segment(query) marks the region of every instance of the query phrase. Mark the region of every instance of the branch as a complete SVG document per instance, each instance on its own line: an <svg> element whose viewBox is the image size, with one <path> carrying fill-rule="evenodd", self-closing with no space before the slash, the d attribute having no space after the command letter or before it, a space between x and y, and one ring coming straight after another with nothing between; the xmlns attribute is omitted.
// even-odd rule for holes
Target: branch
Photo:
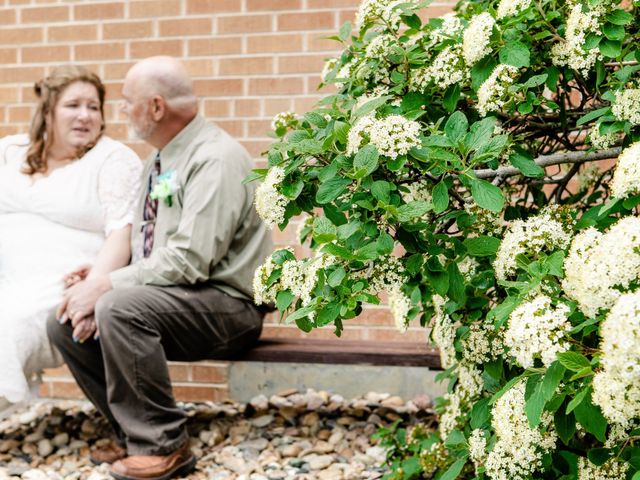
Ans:
<svg viewBox="0 0 640 480"><path fill-rule="evenodd" d="M600 151L589 153L585 151L578 151L547 155L542 155L536 158L535 162L538 166L545 167L553 165L579 163L616 158L621 152L621 147L616 147ZM495 170L491 169L483 169L475 170L476 178L485 179L492 179L496 177L504 178L522 174L521 171L514 167L508 166L504 166Z"/></svg>

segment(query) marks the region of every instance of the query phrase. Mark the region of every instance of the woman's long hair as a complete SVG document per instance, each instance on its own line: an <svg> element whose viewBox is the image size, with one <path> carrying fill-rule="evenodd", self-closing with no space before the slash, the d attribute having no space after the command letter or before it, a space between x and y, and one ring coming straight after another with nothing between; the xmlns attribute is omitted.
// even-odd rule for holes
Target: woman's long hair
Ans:
<svg viewBox="0 0 640 480"><path fill-rule="evenodd" d="M24 173L31 175L38 173L43 173L47 171L47 158L48 152L54 140L53 135L54 110L63 91L71 84L75 82L85 82L94 85L97 91L99 99L101 116L103 120L101 129L96 141L78 150L77 154L78 158L85 154L89 149L93 147L104 131L104 110L105 88L99 77L82 66L68 65L54 68L50 75L35 83L34 90L39 101L29 131L29 147L27 152ZM51 121L46 122L48 115Z"/></svg>

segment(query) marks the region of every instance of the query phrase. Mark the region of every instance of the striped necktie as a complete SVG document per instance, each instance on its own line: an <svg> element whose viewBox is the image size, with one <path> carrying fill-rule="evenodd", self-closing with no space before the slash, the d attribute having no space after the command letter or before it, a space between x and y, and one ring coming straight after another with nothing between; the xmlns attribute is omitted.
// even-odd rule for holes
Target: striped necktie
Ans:
<svg viewBox="0 0 640 480"><path fill-rule="evenodd" d="M158 207L158 199L153 200L150 196L161 170L160 158L159 151L154 160L154 164L150 173L146 198L144 207L142 228L143 238L143 257L145 258L149 256L152 250L154 237L154 230Z"/></svg>

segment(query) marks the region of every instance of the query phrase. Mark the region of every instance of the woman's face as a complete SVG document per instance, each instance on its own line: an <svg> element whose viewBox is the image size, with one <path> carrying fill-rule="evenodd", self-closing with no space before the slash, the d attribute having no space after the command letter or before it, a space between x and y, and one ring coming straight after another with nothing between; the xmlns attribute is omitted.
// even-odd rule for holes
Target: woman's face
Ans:
<svg viewBox="0 0 640 480"><path fill-rule="evenodd" d="M54 110L52 130L54 139L54 147L65 150L76 150L87 146L95 141L100 133L103 121L100 108L100 101L96 87L90 83L78 81L67 86L60 96Z"/></svg>

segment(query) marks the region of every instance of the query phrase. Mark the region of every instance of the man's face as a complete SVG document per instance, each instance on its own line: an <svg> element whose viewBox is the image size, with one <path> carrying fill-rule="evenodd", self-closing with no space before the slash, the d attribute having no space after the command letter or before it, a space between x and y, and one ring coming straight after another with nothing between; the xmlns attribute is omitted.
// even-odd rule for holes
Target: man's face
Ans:
<svg viewBox="0 0 640 480"><path fill-rule="evenodd" d="M122 108L122 112L128 117L129 123L129 136L135 138L145 141L150 138L156 128L156 124L153 120L150 114L150 98L141 94L136 79L127 76L124 83L122 94L124 100Z"/></svg>

